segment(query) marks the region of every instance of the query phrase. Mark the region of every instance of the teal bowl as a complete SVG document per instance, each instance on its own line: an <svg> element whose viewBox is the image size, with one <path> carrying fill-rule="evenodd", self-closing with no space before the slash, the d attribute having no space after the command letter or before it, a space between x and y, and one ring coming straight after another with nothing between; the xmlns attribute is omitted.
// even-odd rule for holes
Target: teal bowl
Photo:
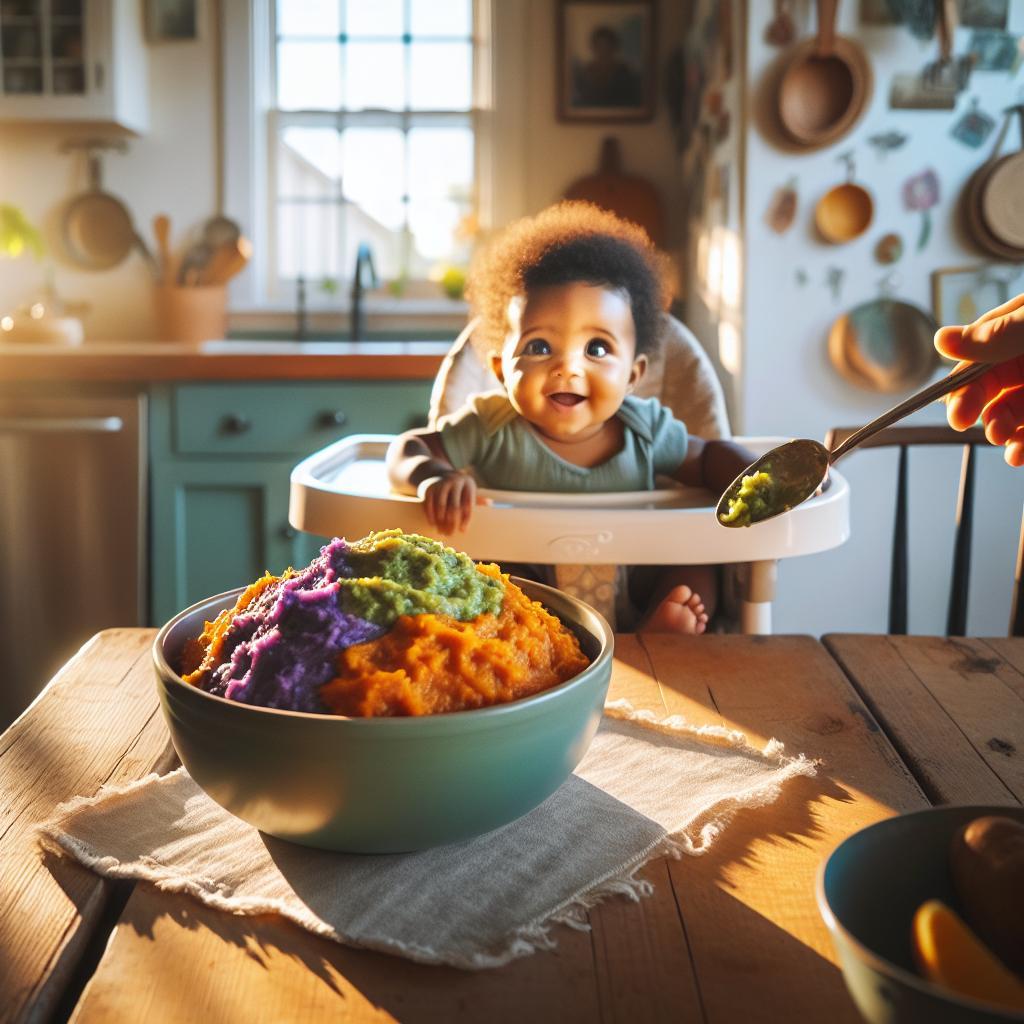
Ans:
<svg viewBox="0 0 1024 1024"><path fill-rule="evenodd" d="M567 682L525 699L487 708L423 717L355 718L267 709L215 696L184 682L176 671L185 642L201 633L205 622L233 604L242 588L206 599L181 612L158 632L153 650L159 698L176 752L195 782L221 806L262 831L295 843L332 850L359 853L407 852L459 841L496 829L526 814L559 788L582 759L600 723L612 667L613 635L606 621L585 603L544 585L517 579L517 584L575 633L591 665Z"/></svg>
<svg viewBox="0 0 1024 1024"><path fill-rule="evenodd" d="M912 954L912 919L918 907L928 899L938 898L960 912L949 867L949 852L955 833L974 818L1002 814L1024 823L1024 806L968 806L941 806L891 817L860 830L839 844L823 864L817 878L817 902L838 953L847 987L862 1016L872 1024L993 1024L998 1021L1024 1021L1024 1015L959 996L924 979L916 970Z"/></svg>

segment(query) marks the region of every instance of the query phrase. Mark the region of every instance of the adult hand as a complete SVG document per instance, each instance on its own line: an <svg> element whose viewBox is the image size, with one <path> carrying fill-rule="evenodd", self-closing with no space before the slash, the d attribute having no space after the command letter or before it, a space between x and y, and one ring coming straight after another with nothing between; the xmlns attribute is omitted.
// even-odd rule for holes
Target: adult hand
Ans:
<svg viewBox="0 0 1024 1024"><path fill-rule="evenodd" d="M947 420L955 430L966 430L981 417L987 441L1003 448L1005 461L1012 466L1024 466L1024 293L1000 306L986 313L971 325L942 327L935 335L934 344L941 354L961 361L957 366L980 362L994 364L992 370L965 387L951 393L947 400Z"/></svg>
<svg viewBox="0 0 1024 1024"><path fill-rule="evenodd" d="M453 471L442 476L429 478L421 483L418 488L428 522L443 534L448 535L458 530L464 531L469 523L477 497L477 484L470 474L460 471Z"/></svg>

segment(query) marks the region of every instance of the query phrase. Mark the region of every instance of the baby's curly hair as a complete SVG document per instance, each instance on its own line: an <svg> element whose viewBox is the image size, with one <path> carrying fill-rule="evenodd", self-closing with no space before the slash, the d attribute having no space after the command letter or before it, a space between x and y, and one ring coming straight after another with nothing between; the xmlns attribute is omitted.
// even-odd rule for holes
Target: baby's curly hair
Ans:
<svg viewBox="0 0 1024 1024"><path fill-rule="evenodd" d="M579 282L619 289L628 294L636 331L636 354L653 353L657 343L659 317L671 300L671 266L667 257L657 251L643 229L587 201L564 201L510 225L476 256L468 279L467 294L474 315L481 319L473 341L480 351L493 352L501 350L508 328L507 314L511 299L538 287Z"/></svg>

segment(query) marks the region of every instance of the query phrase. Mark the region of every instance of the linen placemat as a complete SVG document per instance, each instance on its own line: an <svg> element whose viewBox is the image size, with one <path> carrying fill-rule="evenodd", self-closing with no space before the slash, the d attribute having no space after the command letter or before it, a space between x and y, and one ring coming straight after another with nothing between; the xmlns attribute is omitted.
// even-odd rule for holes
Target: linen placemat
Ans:
<svg viewBox="0 0 1024 1024"><path fill-rule="evenodd" d="M661 720L617 701L607 706L594 742L571 778L540 806L511 824L473 840L415 853L395 855L349 855L306 848L263 834L213 803L183 768L63 804L38 833L44 848L72 855L103 876L149 880L162 889L191 894L205 903L238 914L279 913L315 933L346 944L464 968L488 968L554 945L549 929L559 923L586 928L586 910L607 896L621 894L635 900L651 892L651 884L635 877L639 868L656 855L703 854L739 808L772 803L789 777L815 774L814 763L803 756L788 757L774 739L763 750L750 745L742 734L715 727L694 728L678 717Z"/></svg>

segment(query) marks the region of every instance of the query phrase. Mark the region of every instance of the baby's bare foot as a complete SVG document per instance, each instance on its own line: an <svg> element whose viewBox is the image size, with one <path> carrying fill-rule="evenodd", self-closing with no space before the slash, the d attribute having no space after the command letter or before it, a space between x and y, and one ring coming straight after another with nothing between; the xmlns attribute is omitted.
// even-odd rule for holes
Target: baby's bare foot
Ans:
<svg viewBox="0 0 1024 1024"><path fill-rule="evenodd" d="M708 618L701 598L688 586L681 584L671 590L638 630L641 633L658 633L701 634L707 629Z"/></svg>

